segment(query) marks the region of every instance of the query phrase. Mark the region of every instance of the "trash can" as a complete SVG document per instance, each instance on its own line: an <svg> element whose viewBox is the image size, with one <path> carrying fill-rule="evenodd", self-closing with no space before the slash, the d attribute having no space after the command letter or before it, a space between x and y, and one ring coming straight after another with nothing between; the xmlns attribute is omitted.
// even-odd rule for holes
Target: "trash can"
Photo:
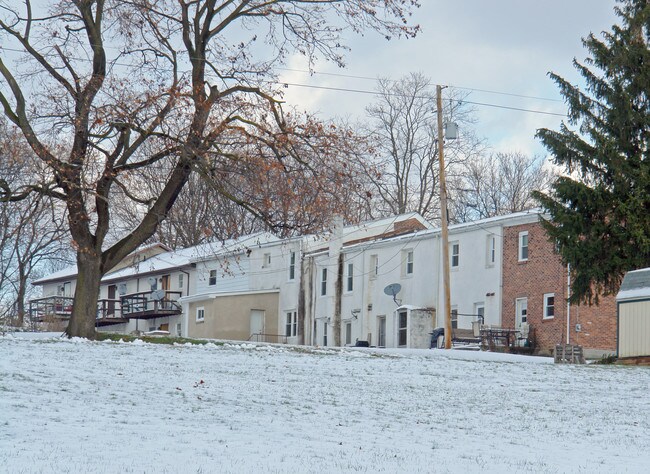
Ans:
<svg viewBox="0 0 650 474"><path fill-rule="evenodd" d="M437 348L442 348L444 345L444 327L439 328L435 328L431 333L430 349Z"/></svg>

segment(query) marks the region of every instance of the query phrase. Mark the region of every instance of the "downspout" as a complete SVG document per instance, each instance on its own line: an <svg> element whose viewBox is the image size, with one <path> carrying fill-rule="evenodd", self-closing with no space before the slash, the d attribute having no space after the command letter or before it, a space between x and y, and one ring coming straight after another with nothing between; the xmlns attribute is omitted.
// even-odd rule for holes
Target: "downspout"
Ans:
<svg viewBox="0 0 650 474"><path fill-rule="evenodd" d="M306 336L305 313L306 308L305 305L305 266L306 264L303 251L303 241L301 237L299 249L300 253L300 277L298 293L298 345L305 345Z"/></svg>
<svg viewBox="0 0 650 474"><path fill-rule="evenodd" d="M189 272L187 272L181 269L179 271L187 276L186 295L187 296L191 295L190 294L190 276Z"/></svg>
<svg viewBox="0 0 650 474"><path fill-rule="evenodd" d="M343 277L343 269L344 255L342 251L338 256L337 273L337 279L335 285L335 305L333 323L334 341L334 345L341 348L341 321L342 299Z"/></svg>
<svg viewBox="0 0 650 474"><path fill-rule="evenodd" d="M570 265L571 264L567 263L567 320L566 337L567 345L570 344L570 310L571 302L570 304L571 290L570 286L571 284L570 269Z"/></svg>
<svg viewBox="0 0 650 474"><path fill-rule="evenodd" d="M184 336L189 336L189 303L182 305L183 311L182 309L181 326L181 336L186 335ZM187 277L186 292L186 296L190 296L190 273L185 271L181 269L180 270L181 273L186 275Z"/></svg>

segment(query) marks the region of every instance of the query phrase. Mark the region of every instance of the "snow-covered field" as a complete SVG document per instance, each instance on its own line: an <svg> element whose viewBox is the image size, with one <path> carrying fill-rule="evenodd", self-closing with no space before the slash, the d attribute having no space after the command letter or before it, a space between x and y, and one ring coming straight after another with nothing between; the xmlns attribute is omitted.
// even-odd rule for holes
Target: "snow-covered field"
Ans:
<svg viewBox="0 0 650 474"><path fill-rule="evenodd" d="M612 366L558 366L549 359L461 351L335 350L246 345L164 346L150 344L71 341L48 335L19 334L0 337L0 473L115 473L189 473L472 472L650 472L650 369Z"/></svg>

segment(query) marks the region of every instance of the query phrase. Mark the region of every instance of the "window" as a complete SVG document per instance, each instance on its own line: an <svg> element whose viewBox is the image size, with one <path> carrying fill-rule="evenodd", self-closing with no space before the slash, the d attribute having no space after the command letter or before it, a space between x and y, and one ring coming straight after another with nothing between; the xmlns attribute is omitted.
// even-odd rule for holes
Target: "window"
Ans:
<svg viewBox="0 0 650 474"><path fill-rule="evenodd" d="M353 285L354 267L353 263L348 263L347 268L346 291L348 292L352 292L353 290Z"/></svg>
<svg viewBox="0 0 650 474"><path fill-rule="evenodd" d="M554 318L554 293L548 293L544 295L544 308L543 319L549 319Z"/></svg>
<svg viewBox="0 0 650 474"><path fill-rule="evenodd" d="M349 322L345 324L345 342L346 346L351 344L352 334L352 324L353 323Z"/></svg>
<svg viewBox="0 0 650 474"><path fill-rule="evenodd" d="M456 309L451 309L451 325L452 329L457 329L458 327L458 310Z"/></svg>
<svg viewBox="0 0 650 474"><path fill-rule="evenodd" d="M323 346L327 346L327 322L324 322L323 325Z"/></svg>
<svg viewBox="0 0 650 474"><path fill-rule="evenodd" d="M204 307L197 307L196 312L196 322L203 322L205 318L205 312Z"/></svg>
<svg viewBox="0 0 650 474"><path fill-rule="evenodd" d="M493 235L487 235L487 251L486 266L491 267L495 264L496 260L496 237Z"/></svg>
<svg viewBox="0 0 650 474"><path fill-rule="evenodd" d="M178 285L179 289L181 289L183 288L184 280L184 275L183 273L179 273L178 278Z"/></svg>
<svg viewBox="0 0 650 474"><path fill-rule="evenodd" d="M406 311L400 311L398 314L398 346L407 346L407 322L408 320Z"/></svg>
<svg viewBox="0 0 650 474"><path fill-rule="evenodd" d="M217 270L210 270L209 275L209 280L208 284L211 286L215 286L216 285L217 277Z"/></svg>
<svg viewBox="0 0 650 474"><path fill-rule="evenodd" d="M182 325L181 323L177 323L176 328L177 336L180 337L182 336Z"/></svg>
<svg viewBox="0 0 650 474"><path fill-rule="evenodd" d="M296 256L296 252L292 251L291 251L289 255L289 280L295 280L295 272Z"/></svg>
<svg viewBox="0 0 650 474"><path fill-rule="evenodd" d="M379 270L379 266L378 255L375 254L370 256L370 279L374 279L378 276Z"/></svg>
<svg viewBox="0 0 650 474"><path fill-rule="evenodd" d="M293 311L286 312L286 318L285 337L295 337L297 334L297 312Z"/></svg>
<svg viewBox="0 0 650 474"><path fill-rule="evenodd" d="M519 261L528 261L528 232L524 231L519 233L518 258Z"/></svg>
<svg viewBox="0 0 650 474"><path fill-rule="evenodd" d="M476 307L475 314L476 312L477 320L482 324L484 324L484 317L485 309L483 305L484 304L477 304Z"/></svg>
<svg viewBox="0 0 650 474"><path fill-rule="evenodd" d="M414 266L414 257L413 250L405 250L403 253L404 270L404 274L407 275L411 275L413 274Z"/></svg>
<svg viewBox="0 0 650 474"><path fill-rule="evenodd" d="M263 259L262 268L266 268L270 267L271 263L271 254L269 253L265 253L263 257Z"/></svg>
<svg viewBox="0 0 650 474"><path fill-rule="evenodd" d="M325 296L327 293L327 268L323 268L321 272L321 296Z"/></svg>
<svg viewBox="0 0 650 474"><path fill-rule="evenodd" d="M451 246L451 268L455 268L459 266L459 243L453 243L449 246Z"/></svg>

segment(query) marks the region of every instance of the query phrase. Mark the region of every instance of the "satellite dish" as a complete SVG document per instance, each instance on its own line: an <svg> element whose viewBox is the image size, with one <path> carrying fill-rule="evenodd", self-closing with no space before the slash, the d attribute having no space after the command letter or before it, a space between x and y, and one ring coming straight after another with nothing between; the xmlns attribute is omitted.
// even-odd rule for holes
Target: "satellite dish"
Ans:
<svg viewBox="0 0 650 474"><path fill-rule="evenodd" d="M151 299L155 301L159 301L163 299L164 298L166 293L165 290L159 289L161 290L153 290L151 293Z"/></svg>
<svg viewBox="0 0 650 474"><path fill-rule="evenodd" d="M156 288L157 284L157 278L155 277L149 277L148 280L149 285L151 286L152 290Z"/></svg>
<svg viewBox="0 0 650 474"><path fill-rule="evenodd" d="M127 291L127 287L126 283L120 283L118 286L118 293L121 295L125 295Z"/></svg>
<svg viewBox="0 0 650 474"><path fill-rule="evenodd" d="M390 284L384 288L384 293L389 296L392 296L394 301L397 305L399 305L398 300L397 302L396 296L401 290L401 285L398 283L392 283L394 284Z"/></svg>
<svg viewBox="0 0 650 474"><path fill-rule="evenodd" d="M386 295L395 297L401 290L401 285L398 283L393 283L395 284L390 284L384 288L384 292Z"/></svg>

